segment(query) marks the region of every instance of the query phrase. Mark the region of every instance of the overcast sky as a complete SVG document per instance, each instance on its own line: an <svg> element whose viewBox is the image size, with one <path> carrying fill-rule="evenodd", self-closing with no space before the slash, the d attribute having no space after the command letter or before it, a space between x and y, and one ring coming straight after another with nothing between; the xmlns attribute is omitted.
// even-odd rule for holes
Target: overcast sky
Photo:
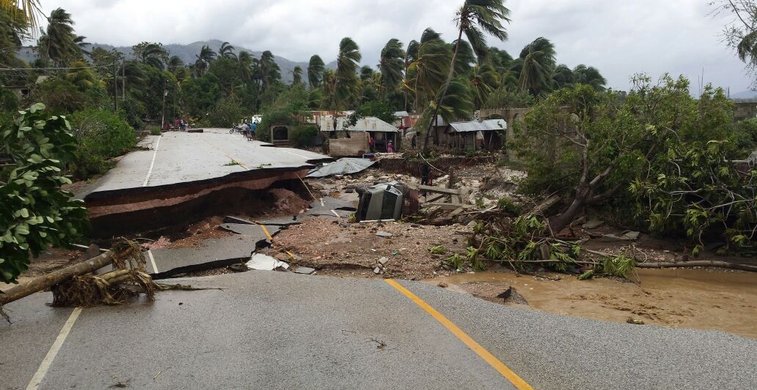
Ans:
<svg viewBox="0 0 757 390"><path fill-rule="evenodd" d="M226 0L218 1L196 0L42 0L43 8L48 14L53 8L62 7L72 14L77 34L86 36L88 42L118 45L132 45L141 41L155 41L165 43L189 43L200 40L217 39L256 51L270 50L276 55L295 61L306 61L314 54L319 54L326 63L335 59L340 39L349 35L360 47L364 65L375 66L381 49L390 38L398 38L404 43L419 39L424 28L431 27L449 41L456 38L454 16L463 0ZM581 63L597 67L613 89L627 90L632 74L644 72L656 78L663 73L684 74L691 80L692 92L698 92L700 78L736 93L749 89L750 82L743 65L722 41L722 27L731 18L713 16L706 0L509 0L504 3L511 11L512 22L507 26L509 40L501 42L489 37L489 44L506 50L515 57L526 44L541 36L548 38L555 44L558 62L572 67Z"/></svg>

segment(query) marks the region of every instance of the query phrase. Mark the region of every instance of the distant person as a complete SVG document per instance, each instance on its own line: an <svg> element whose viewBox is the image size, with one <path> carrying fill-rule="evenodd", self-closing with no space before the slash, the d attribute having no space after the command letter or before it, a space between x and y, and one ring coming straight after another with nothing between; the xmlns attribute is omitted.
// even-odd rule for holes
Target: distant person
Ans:
<svg viewBox="0 0 757 390"><path fill-rule="evenodd" d="M369 145L369 149L371 153L375 152L375 141L373 137L369 134L368 145Z"/></svg>
<svg viewBox="0 0 757 390"><path fill-rule="evenodd" d="M427 163L423 163L420 168L421 184L422 185L430 185L431 181L430 180L430 168L428 164Z"/></svg>
<svg viewBox="0 0 757 390"><path fill-rule="evenodd" d="M257 122L256 121L252 121L251 128L250 127L251 135L252 139L254 139L256 134L257 124Z"/></svg>
<svg viewBox="0 0 757 390"><path fill-rule="evenodd" d="M187 123L183 120L185 119L181 119L180 122L179 127L181 131L186 131L187 125Z"/></svg>
<svg viewBox="0 0 757 390"><path fill-rule="evenodd" d="M386 147L387 153L394 153L394 146L391 140L389 140Z"/></svg>
<svg viewBox="0 0 757 390"><path fill-rule="evenodd" d="M177 116L174 120L174 124L173 128L175 129L179 129L180 125L180 120Z"/></svg>

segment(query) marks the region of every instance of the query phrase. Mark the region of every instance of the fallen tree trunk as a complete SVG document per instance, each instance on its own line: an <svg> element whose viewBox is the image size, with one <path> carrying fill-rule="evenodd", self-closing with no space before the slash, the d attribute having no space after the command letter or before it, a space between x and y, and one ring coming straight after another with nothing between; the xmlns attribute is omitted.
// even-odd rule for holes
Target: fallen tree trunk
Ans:
<svg viewBox="0 0 757 390"><path fill-rule="evenodd" d="M711 267L733 269L748 271L757 272L757 266L744 264L725 262L726 261L704 260L694 260L696 261L677 262L673 263L665 262L639 263L635 264L637 268L647 268L651 269L656 268L681 268L704 267Z"/></svg>
<svg viewBox="0 0 757 390"><path fill-rule="evenodd" d="M112 263L114 256L113 252L107 252L98 256L74 265L58 270L46 275L36 278L25 284L14 287L4 292L0 293L0 307L6 304L51 287L56 284L70 277L87 273L92 272L107 265Z"/></svg>

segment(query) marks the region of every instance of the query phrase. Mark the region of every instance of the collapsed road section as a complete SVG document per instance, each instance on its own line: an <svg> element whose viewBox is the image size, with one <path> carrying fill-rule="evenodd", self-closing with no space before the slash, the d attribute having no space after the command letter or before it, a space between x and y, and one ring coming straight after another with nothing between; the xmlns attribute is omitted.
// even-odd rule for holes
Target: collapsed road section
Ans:
<svg viewBox="0 0 757 390"><path fill-rule="evenodd" d="M202 133L169 132L159 136L149 136L140 143L143 149L124 156L116 167L98 181L93 190L83 198L88 209L93 237L104 238L138 232L143 233L168 229L172 226L183 226L208 216L243 210L252 214L264 212L267 204L265 190L272 187L288 188L297 191L304 191L302 180L315 163L332 160L329 156L292 148L276 148L258 141L249 141L220 129L207 129Z"/></svg>

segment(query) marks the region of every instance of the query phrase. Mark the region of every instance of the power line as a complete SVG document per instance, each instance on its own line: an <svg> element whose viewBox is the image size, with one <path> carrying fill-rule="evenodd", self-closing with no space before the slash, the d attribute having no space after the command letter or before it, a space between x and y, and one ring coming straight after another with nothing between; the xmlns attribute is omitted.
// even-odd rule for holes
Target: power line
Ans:
<svg viewBox="0 0 757 390"><path fill-rule="evenodd" d="M91 69L106 68L110 68L112 65L102 65L98 66L91 66L69 67L44 67L22 68L0 68L0 71L36 71L41 70L39 71L50 70L72 70Z"/></svg>

